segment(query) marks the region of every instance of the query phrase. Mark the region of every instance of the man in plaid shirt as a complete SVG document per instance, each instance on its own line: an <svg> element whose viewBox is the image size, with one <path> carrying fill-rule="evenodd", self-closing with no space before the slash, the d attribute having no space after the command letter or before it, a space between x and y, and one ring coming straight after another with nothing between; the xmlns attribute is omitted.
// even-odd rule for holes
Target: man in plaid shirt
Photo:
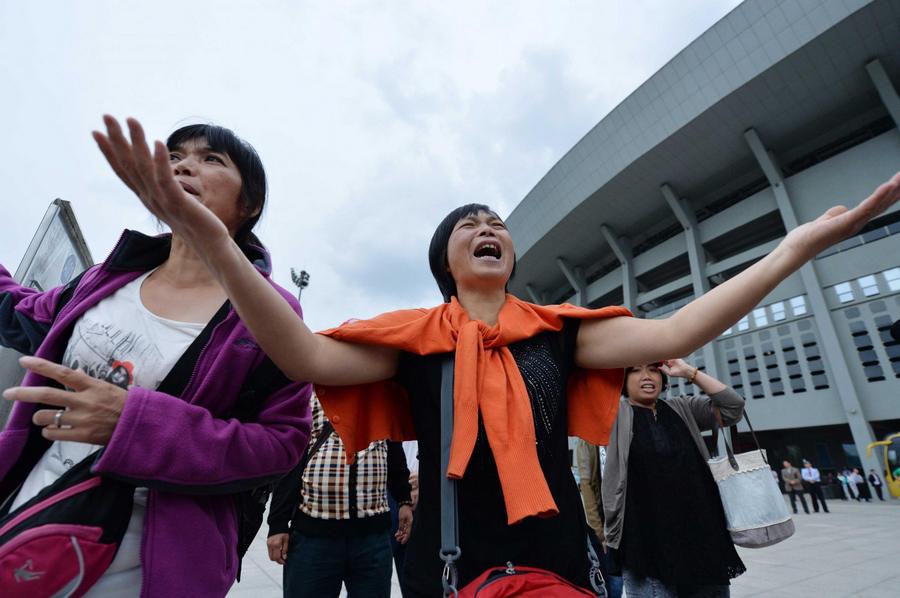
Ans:
<svg viewBox="0 0 900 598"><path fill-rule="evenodd" d="M317 397L312 395L313 425L308 451L314 448L323 431L330 434L304 467L299 466L279 482L274 490L269 518L269 536L267 542L270 559L283 565L284 597L295 598L340 596L342 583L347 585L348 597L387 598L391 595L392 555L389 535L391 524L387 495L388 488L400 506L400 526L396 536L401 543L408 541L413 517L409 473L401 442L375 441L357 454L353 465L347 465L344 447L338 435L328 423Z"/></svg>

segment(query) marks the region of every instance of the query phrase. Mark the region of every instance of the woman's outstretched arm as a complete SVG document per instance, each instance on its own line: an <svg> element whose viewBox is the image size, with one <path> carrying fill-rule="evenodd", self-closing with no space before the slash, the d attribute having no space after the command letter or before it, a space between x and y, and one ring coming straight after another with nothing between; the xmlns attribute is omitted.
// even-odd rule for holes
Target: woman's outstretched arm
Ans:
<svg viewBox="0 0 900 598"><path fill-rule="evenodd" d="M754 308L781 282L822 251L859 231L864 225L896 203L900 197L900 172L853 209L837 206L830 209L817 219L793 229L770 254L738 275L699 297L665 320L651 320L622 317L584 321L580 327L576 352L576 362L580 367L597 368L624 367L637 364L644 364L687 355L714 339Z"/></svg>
<svg viewBox="0 0 900 598"><path fill-rule="evenodd" d="M223 287L243 322L266 353L289 378L322 384L339 385L366 383L390 378L396 371L399 352L395 350L339 341L312 333L290 306L245 257L220 219L199 200L184 190L176 180L169 159L169 150L162 142L156 141L152 154L141 126L135 119L127 119L132 142L126 139L117 121L109 116L104 116L108 136L94 131L94 138L113 170L155 216L170 226L174 234L182 238L199 257Z"/></svg>

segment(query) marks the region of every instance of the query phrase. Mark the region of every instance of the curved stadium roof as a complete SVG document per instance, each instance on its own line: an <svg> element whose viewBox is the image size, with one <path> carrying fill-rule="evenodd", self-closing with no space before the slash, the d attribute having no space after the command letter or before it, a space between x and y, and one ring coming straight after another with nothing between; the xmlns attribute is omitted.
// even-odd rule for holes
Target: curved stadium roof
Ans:
<svg viewBox="0 0 900 598"><path fill-rule="evenodd" d="M820 148L839 142L843 136L888 118L864 66L877 56L892 80L900 80L900 3L884 0L747 0L684 49L603 119L552 168L506 219L515 239L518 258L517 272L509 291L527 299L527 284L553 302L566 297L572 290L559 265L557 257L584 268L589 280L618 263L600 231L602 224L631 239L632 245L651 244L677 222L660 189L668 183L680 197L689 197L699 218L768 185L743 135L753 127L789 175Z"/></svg>

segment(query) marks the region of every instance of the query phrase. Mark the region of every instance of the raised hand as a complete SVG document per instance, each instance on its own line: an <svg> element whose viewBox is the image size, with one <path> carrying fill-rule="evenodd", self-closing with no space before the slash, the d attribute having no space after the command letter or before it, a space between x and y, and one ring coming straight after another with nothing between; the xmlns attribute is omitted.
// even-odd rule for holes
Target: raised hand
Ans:
<svg viewBox="0 0 900 598"><path fill-rule="evenodd" d="M816 220L801 225L789 232L781 244L784 249L793 253L805 263L829 247L855 234L871 220L887 210L900 199L900 171L888 181L878 187L875 192L854 208L849 210L843 206L832 207Z"/></svg>
<svg viewBox="0 0 900 598"><path fill-rule="evenodd" d="M34 357L22 357L19 363L28 370L57 381L75 392L44 386L10 388L3 393L4 397L11 400L56 406L60 409L42 409L35 412L32 419L34 425L43 426L42 435L48 439L80 442L96 445L106 445L112 437L124 407L127 391L110 383L90 377L86 373Z"/></svg>
<svg viewBox="0 0 900 598"><path fill-rule="evenodd" d="M687 379L694 373L695 368L681 359L672 359L664 362L661 369L669 376Z"/></svg>
<svg viewBox="0 0 900 598"><path fill-rule="evenodd" d="M94 131L93 137L115 173L140 199L150 212L164 222L194 250L201 256L215 250L230 239L228 229L220 219L192 195L185 191L175 179L173 169L169 162L169 150L161 141L155 141L152 155L140 123L134 119L127 119L131 141L127 140L118 122L107 114L104 118L108 135Z"/></svg>

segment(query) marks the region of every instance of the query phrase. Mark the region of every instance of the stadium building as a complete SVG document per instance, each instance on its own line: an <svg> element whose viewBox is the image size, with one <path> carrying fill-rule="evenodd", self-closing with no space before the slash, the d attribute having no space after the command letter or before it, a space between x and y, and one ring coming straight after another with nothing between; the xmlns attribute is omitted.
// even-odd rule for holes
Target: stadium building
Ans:
<svg viewBox="0 0 900 598"><path fill-rule="evenodd" d="M888 0L747 0L688 46L605 117L552 168L506 220L516 242L518 261L510 292L536 303L568 302L587 307L623 305L642 318L666 318L684 304L747 268L773 249L788 231L837 204L854 205L900 169L900 2ZM746 410L772 462L810 460L824 471L858 465L884 472L878 461L866 457L866 445L900 429L900 345L887 334L891 323L900 318L900 209L896 206L853 237L823 253L771 293L749 316L687 360L738 390L747 400ZM751 448L746 424L740 424L742 449ZM692 392L678 383L669 393Z"/></svg>

